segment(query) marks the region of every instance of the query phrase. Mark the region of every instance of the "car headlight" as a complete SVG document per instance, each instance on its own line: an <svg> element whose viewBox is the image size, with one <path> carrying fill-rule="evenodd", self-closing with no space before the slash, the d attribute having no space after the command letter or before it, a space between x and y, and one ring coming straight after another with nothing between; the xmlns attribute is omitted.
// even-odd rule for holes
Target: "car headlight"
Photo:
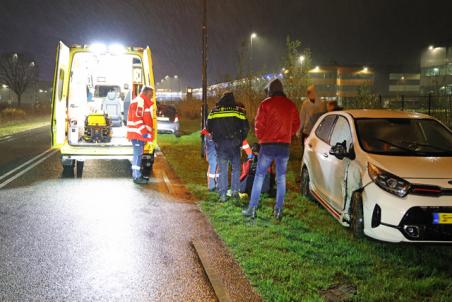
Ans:
<svg viewBox="0 0 452 302"><path fill-rule="evenodd" d="M374 182L382 189L386 191L399 197L404 197L408 194L411 187L411 184L405 180L394 175L377 167L369 162L368 169L369 175Z"/></svg>

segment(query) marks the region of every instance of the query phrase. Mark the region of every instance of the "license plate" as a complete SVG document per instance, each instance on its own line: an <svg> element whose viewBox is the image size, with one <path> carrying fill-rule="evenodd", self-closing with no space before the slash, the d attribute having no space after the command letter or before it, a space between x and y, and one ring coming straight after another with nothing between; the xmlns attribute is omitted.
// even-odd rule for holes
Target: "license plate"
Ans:
<svg viewBox="0 0 452 302"><path fill-rule="evenodd" d="M452 213L434 213L433 216L433 224L452 224Z"/></svg>

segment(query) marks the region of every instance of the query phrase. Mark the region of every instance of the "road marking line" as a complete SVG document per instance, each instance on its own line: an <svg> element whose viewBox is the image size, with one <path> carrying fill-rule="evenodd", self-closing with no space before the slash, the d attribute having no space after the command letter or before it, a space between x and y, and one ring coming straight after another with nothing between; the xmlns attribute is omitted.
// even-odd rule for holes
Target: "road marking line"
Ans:
<svg viewBox="0 0 452 302"><path fill-rule="evenodd" d="M10 171L0 176L0 180L4 179L12 174L13 174L24 167L32 163L48 153L51 152L51 154L53 154L58 150L54 149L49 149L31 159ZM0 184L0 189L2 186L2 184Z"/></svg>
<svg viewBox="0 0 452 302"><path fill-rule="evenodd" d="M9 142L15 140L12 138L8 138L10 139L0 140L0 145L2 143Z"/></svg>
<svg viewBox="0 0 452 302"><path fill-rule="evenodd" d="M12 135L8 135L0 137L0 140L8 139L12 137Z"/></svg>
<svg viewBox="0 0 452 302"><path fill-rule="evenodd" d="M59 151L55 149L52 150L52 151L40 159L36 162L29 166L27 168L16 174L12 177L6 180L2 183L0 183L0 189L1 189L16 179L20 177L38 165L46 160L53 155Z"/></svg>

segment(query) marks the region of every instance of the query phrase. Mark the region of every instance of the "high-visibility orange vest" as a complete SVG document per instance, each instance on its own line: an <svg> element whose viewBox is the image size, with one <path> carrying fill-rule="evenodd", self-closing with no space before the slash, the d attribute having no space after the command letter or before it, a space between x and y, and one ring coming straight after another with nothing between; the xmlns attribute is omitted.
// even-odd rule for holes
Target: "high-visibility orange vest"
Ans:
<svg viewBox="0 0 452 302"><path fill-rule="evenodd" d="M133 99L129 107L128 115L127 128L127 138L130 140L134 139L144 141L153 141L153 123L151 107L152 107L153 103L151 100L142 94L134 99Z"/></svg>

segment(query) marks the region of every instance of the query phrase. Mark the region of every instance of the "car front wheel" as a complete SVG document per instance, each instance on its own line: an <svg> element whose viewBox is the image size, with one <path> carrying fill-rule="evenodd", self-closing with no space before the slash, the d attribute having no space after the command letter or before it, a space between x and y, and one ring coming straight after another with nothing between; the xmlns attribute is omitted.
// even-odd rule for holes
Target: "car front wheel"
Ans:
<svg viewBox="0 0 452 302"><path fill-rule="evenodd" d="M354 194L353 192L351 203L352 201L352 207L350 223L350 227L353 234L355 238L360 238L358 239L364 238L364 217L363 208L362 197L361 192L355 192Z"/></svg>
<svg viewBox="0 0 452 302"><path fill-rule="evenodd" d="M311 199L311 195L309 186L310 180L309 173L306 167L303 167L302 170L301 176L300 193L305 197L309 199Z"/></svg>

